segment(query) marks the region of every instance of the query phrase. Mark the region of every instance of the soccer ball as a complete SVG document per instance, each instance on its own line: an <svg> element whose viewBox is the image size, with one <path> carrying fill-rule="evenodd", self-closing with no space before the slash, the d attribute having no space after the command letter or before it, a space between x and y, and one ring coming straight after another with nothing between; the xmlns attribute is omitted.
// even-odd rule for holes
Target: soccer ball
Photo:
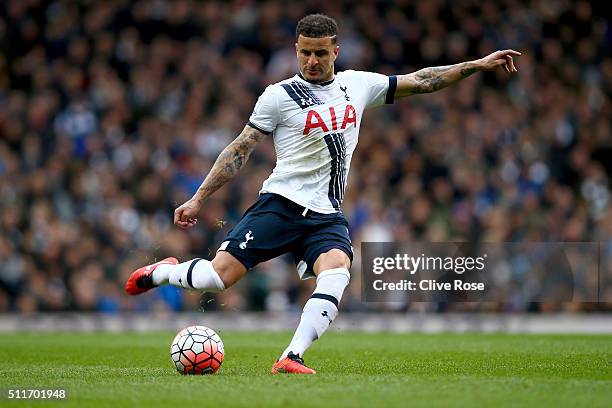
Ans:
<svg viewBox="0 0 612 408"><path fill-rule="evenodd" d="M190 326L179 331L172 342L171 347L171 358L178 372L182 374L213 374L219 369L224 359L224 347L222 341L215 331L204 326Z"/></svg>

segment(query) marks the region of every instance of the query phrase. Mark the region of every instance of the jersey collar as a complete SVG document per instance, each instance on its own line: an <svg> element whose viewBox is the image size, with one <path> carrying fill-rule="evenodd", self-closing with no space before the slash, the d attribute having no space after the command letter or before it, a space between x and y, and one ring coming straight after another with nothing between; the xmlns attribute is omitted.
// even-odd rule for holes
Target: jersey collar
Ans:
<svg viewBox="0 0 612 408"><path fill-rule="evenodd" d="M312 82L306 79L301 73L302 72L298 72L297 75L303 80L309 83L316 85L325 86L330 84L334 82L335 78L335 74L334 76L331 80L323 82L318 83Z"/></svg>

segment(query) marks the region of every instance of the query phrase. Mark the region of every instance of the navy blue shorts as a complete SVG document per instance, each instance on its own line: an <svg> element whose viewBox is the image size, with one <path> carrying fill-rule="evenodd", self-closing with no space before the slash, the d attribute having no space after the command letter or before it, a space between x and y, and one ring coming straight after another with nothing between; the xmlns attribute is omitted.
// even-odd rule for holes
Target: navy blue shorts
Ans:
<svg viewBox="0 0 612 408"><path fill-rule="evenodd" d="M266 193L260 195L256 203L247 210L237 225L230 231L219 249L228 252L237 258L248 270L258 264L287 253L292 253L301 278L306 279L314 276L313 266L319 255L335 248L339 249L346 253L352 262L353 252L348 230L348 224L342 212L323 214L309 211L303 216L304 208L286 198L276 194Z"/></svg>

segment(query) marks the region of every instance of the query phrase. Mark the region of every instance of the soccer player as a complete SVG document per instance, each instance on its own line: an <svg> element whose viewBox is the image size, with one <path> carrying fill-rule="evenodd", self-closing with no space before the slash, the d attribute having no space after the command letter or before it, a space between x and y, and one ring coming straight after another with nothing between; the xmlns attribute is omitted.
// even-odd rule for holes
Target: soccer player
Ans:
<svg viewBox="0 0 612 408"><path fill-rule="evenodd" d="M513 50L497 51L481 59L448 66L425 68L411 74L386 76L376 73L354 71L334 72L334 63L339 53L337 22L328 16L316 14L304 17L297 25L295 46L299 72L293 77L268 86L258 100L250 119L238 137L223 150L194 196L175 210L174 223L183 230L193 227L206 199L238 173L245 164L256 145L266 137L273 137L277 159L276 166L262 187L257 201L245 213L239 222L228 234L212 260L198 258L181 263L175 258L168 258L134 271L125 285L126 292L132 295L140 294L159 285L170 284L184 288L216 292L225 290L237 282L255 265L286 253L294 255L300 279L316 277L316 288L304 307L300 322L291 341L272 368L272 373L292 373L315 374L315 370L305 366L302 357L309 346L324 333L337 315L339 302L350 279L349 273L353 252L346 219L341 210L352 155L357 144L359 129L364 109L392 103L398 98L440 90L479 71L492 70L502 67L509 73L517 72L512 58L521 54Z"/></svg>

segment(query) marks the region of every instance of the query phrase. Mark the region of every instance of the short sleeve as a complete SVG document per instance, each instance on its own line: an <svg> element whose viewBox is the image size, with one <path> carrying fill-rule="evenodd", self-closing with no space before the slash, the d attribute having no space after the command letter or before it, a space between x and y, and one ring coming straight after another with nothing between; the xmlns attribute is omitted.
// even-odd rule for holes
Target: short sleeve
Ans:
<svg viewBox="0 0 612 408"><path fill-rule="evenodd" d="M273 86L268 86L265 90L259 97L255 106L252 114L249 119L248 125L264 133L268 134L274 131L279 121L279 111L275 91Z"/></svg>
<svg viewBox="0 0 612 408"><path fill-rule="evenodd" d="M397 76L387 76L379 73L363 72L359 72L362 81L367 84L366 108L380 106L384 104L392 104L394 101L397 84Z"/></svg>

